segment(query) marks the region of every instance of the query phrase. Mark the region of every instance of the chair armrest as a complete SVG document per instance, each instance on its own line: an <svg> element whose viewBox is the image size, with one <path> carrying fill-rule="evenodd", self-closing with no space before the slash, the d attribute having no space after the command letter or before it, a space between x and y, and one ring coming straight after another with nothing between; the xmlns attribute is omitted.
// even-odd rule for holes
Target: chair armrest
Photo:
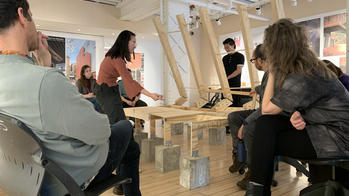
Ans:
<svg viewBox="0 0 349 196"><path fill-rule="evenodd" d="M309 177L310 175L309 171L302 165L300 164L298 160L291 158L283 156L280 156L280 161L284 162L294 167L299 171L303 173L305 176Z"/></svg>
<svg viewBox="0 0 349 196"><path fill-rule="evenodd" d="M47 159L43 159L42 162L43 167L45 167L46 171L57 178L65 187L68 191L70 195L75 196L85 196L85 194L81 189L80 187L71 176L64 171L64 170L51 160Z"/></svg>

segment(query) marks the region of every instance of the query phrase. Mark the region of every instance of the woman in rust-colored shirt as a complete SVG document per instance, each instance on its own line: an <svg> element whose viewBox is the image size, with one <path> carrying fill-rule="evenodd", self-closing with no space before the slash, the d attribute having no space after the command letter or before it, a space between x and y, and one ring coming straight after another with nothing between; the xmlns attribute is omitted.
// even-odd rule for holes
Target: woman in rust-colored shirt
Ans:
<svg viewBox="0 0 349 196"><path fill-rule="evenodd" d="M98 75L96 88L95 91L97 100L100 104L103 110L107 115L111 125L121 120L126 119L123 109L117 82L117 78L121 76L125 86L126 93L131 99L141 93L151 98L155 101L163 98L158 94L149 92L145 89L137 82L133 79L129 71L127 70L126 61L130 61L131 57L131 54L133 54L136 47L136 38L134 33L127 30L120 33L111 49L107 53L102 63L101 63Z"/></svg>

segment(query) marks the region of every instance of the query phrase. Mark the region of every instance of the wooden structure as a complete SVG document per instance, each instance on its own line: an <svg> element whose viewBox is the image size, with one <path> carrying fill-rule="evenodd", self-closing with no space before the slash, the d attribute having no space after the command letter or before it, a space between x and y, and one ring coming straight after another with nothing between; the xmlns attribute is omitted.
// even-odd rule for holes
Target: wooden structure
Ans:
<svg viewBox="0 0 349 196"><path fill-rule="evenodd" d="M177 17L178 24L183 38L191 66L195 80L199 95L199 99L196 103L196 107L200 107L207 103L206 92L202 89L208 89L205 86L203 82L202 76L199 65L199 61L196 54L189 32L187 28L187 24L185 18L183 14L175 16Z"/></svg>
<svg viewBox="0 0 349 196"><path fill-rule="evenodd" d="M180 96L175 102L175 105L180 105L184 104L187 100L187 94L185 90L181 76L177 66L176 61L169 43L167 33L162 24L159 16L153 18L153 21L158 33L161 43L163 47L169 63L171 70L177 86Z"/></svg>
<svg viewBox="0 0 349 196"><path fill-rule="evenodd" d="M212 24L207 12L207 8L200 8L199 11L200 19L202 23L204 30L208 36L211 54L214 60L215 67L218 75L219 80L222 90L223 94L226 99L224 99L217 105L223 105L228 106L230 105L232 100L232 96L230 93L230 89L227 78L226 74L219 49L218 44Z"/></svg>

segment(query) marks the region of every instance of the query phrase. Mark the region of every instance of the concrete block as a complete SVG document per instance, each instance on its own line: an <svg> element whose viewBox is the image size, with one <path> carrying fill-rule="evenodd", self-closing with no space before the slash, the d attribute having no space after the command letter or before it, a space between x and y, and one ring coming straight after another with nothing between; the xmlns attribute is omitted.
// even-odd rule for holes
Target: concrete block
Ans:
<svg viewBox="0 0 349 196"><path fill-rule="evenodd" d="M188 156L181 158L180 165L180 171L179 184L188 189L194 189L208 185L210 182L210 170L209 157L207 156L203 156L195 157Z"/></svg>
<svg viewBox="0 0 349 196"><path fill-rule="evenodd" d="M226 129L225 127L221 127L219 128L210 128L209 131L209 144L212 145L221 145L226 143Z"/></svg>
<svg viewBox="0 0 349 196"><path fill-rule="evenodd" d="M155 166L156 170L163 173L179 169L180 148L180 146L178 145L164 146L162 145L160 146L156 146L155 149Z"/></svg>
<svg viewBox="0 0 349 196"><path fill-rule="evenodd" d="M135 141L139 144L140 149L142 149L142 141L143 139L147 139L148 137L148 133L139 131L138 131L134 133L134 137Z"/></svg>
<svg viewBox="0 0 349 196"><path fill-rule="evenodd" d="M143 163L147 163L152 162L155 160L155 146L162 145L163 145L163 138L155 138L153 139L144 139L142 140L141 149L141 158Z"/></svg>
<svg viewBox="0 0 349 196"><path fill-rule="evenodd" d="M178 123L176 124L172 124L171 127L171 135L182 135L183 133L184 128L184 124L182 123Z"/></svg>

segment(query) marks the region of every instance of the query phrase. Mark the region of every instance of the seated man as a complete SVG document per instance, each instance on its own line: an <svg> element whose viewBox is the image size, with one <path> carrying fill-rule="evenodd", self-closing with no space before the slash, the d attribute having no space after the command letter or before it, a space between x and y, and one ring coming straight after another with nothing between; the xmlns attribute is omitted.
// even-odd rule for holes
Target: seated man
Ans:
<svg viewBox="0 0 349 196"><path fill-rule="evenodd" d="M0 7L1 18L0 27L0 72L2 76L0 80L1 95L0 100L0 112L18 119L24 122L42 142L47 157L54 161L71 176L80 185L87 185L92 179L92 183L97 183L107 179L118 166L120 175L132 178L132 183L123 186L126 195L141 195L139 188L139 147L132 137L132 127L129 121L123 121L110 125L106 116L95 111L92 104L80 95L75 86L59 71L48 67L36 66L27 55L29 51L36 50L38 61L42 65L51 65L51 60L46 39L41 33L37 32L27 0L0 0ZM62 195L55 189L56 185L49 183L50 179L45 175L40 195Z"/></svg>
<svg viewBox="0 0 349 196"><path fill-rule="evenodd" d="M237 172L243 165L244 163L239 162L237 154L238 150L238 145L239 139L243 139L242 135L244 135L244 141L246 145L247 150L250 150L251 146L251 141L253 137L253 133L256 119L261 115L261 109L259 108L256 110L250 110L238 111L230 113L228 117L229 125L232 134L233 150L233 155L232 153L233 160L233 164L229 168L229 172L233 173ZM259 103L262 104L263 95L267 80L268 76L268 67L266 62L265 57L262 51L262 46L260 43L255 49L253 53L253 57L250 61L254 63L256 68L259 70L263 70L265 73L262 80L261 85L255 88L255 92L260 95ZM239 181L237 184L241 189L246 189L248 184L250 172L247 171L243 180ZM249 154L247 152L247 162L249 165L250 158Z"/></svg>
<svg viewBox="0 0 349 196"><path fill-rule="evenodd" d="M123 103L123 108L134 107L143 107L148 105L144 102L145 101L140 100L140 95L137 96L132 99L129 98L126 92L124 84L122 80L118 80L120 96ZM132 72L130 71L132 70L128 69L129 72Z"/></svg>

